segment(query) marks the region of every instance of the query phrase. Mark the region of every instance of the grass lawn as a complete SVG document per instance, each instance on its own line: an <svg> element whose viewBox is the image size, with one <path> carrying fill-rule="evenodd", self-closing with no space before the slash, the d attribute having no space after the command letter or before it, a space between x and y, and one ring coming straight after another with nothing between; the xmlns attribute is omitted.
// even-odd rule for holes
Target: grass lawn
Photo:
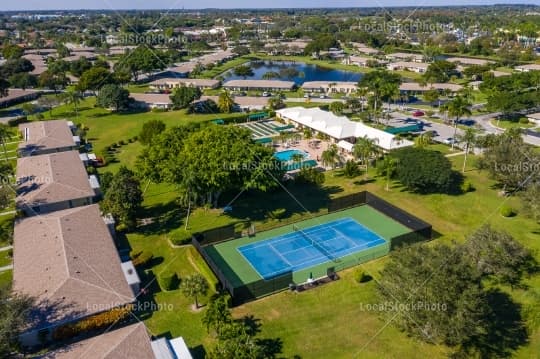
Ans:
<svg viewBox="0 0 540 359"><path fill-rule="evenodd" d="M512 121L502 120L498 121L492 119L491 122L494 126L505 129L518 128L526 128L524 129L537 127L538 126L530 122L525 124L518 122L520 121Z"/></svg>
<svg viewBox="0 0 540 359"><path fill-rule="evenodd" d="M12 274L12 270L8 270L6 271L0 272L0 286L11 286L13 273Z"/></svg>
<svg viewBox="0 0 540 359"><path fill-rule="evenodd" d="M442 358L446 356L448 348L426 344L406 336L391 325L383 328L384 323L376 312L363 309L364 305L377 303L374 282L360 285L354 282L354 274L359 269L353 268L340 273L341 280L297 295L287 291L234 308L233 312L236 319L251 315L262 324L261 338L281 338L283 345L283 355L287 358L297 354L305 358L349 358L354 356L364 358L412 358L423 357ZM440 234L437 240L428 244L462 241L482 224L489 223L494 227L508 232L536 253L540 250L540 227L520 214L520 201L515 197L505 198L499 197L492 181L486 178L486 174L474 169L475 156L470 155L465 175L474 185L475 191L459 196L439 194L419 195L407 192L398 183L393 183L389 192L384 189L384 179L374 178L373 171L367 181L362 176L351 179L342 177L338 171L327 173L323 190L312 192L300 186L287 189L312 212L322 211L325 198L343 195L361 190L368 190L433 224L435 231ZM190 246L173 248L168 243L169 236L184 225L183 214L175 213L168 221L149 229L142 228L136 233L128 234L127 241L134 251L150 250L158 259L152 269L154 274L175 270L181 276L200 270L210 281L214 280L207 267ZM199 356L201 345L207 348L214 341L200 324L200 313L195 314L188 309L189 302L178 291L153 293L153 299L163 307L144 320L154 334L169 332L173 335L182 335ZM268 211L279 206L286 206L292 217L301 218L306 213L283 191L278 191L265 200L265 195L247 193L233 204L233 215L225 216L214 210L198 210L192 217L190 228L212 228L235 221L251 220L260 223L257 228L269 228L276 225L275 221L265 218ZM165 213L173 196L174 188L150 184L145 195L145 205L149 213ZM538 310L538 297L533 295L534 288L540 287L540 275L526 279L530 290L504 288L526 310ZM516 351L515 358L533 358L540 345L540 329L536 326L530 326L530 343ZM359 266L376 278L387 259L383 258ZM519 213L515 218L504 218L498 214L502 203L508 203ZM461 169L463 156L450 157L456 169ZM222 198L225 203L232 194ZM443 145L431 145L435 150Z"/></svg>
<svg viewBox="0 0 540 359"><path fill-rule="evenodd" d="M4 250L6 251L0 251L0 267L6 266L12 264L12 259L10 255L9 256L10 251L8 250Z"/></svg>
<svg viewBox="0 0 540 359"><path fill-rule="evenodd" d="M238 116L238 113L228 114L214 114L186 115L185 110L162 112L144 112L112 113L108 110L94 107L95 102L95 98L87 98L80 103L78 117L76 117L72 105L63 105L58 107L53 110L52 118L68 118L76 123L81 123L89 128L87 135L88 140L93 143L96 154L103 155L106 147L121 140L127 141L128 139L138 135L144 123L151 119L155 119L162 120L168 127L173 126L196 122L207 122L213 119L220 118L225 118ZM51 119L49 112L44 113L45 119Z"/></svg>

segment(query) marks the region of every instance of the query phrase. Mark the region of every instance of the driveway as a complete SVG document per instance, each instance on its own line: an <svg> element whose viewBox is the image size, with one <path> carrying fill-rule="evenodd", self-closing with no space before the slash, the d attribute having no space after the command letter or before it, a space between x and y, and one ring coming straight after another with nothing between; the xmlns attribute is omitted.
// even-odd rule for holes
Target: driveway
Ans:
<svg viewBox="0 0 540 359"><path fill-rule="evenodd" d="M430 131L434 131L438 134L433 138L434 141L444 143L445 139L453 137L454 133L454 129L452 126L432 121L422 118L416 118L413 120L421 120L424 124L424 132ZM401 127L413 124L415 122L407 120L407 116L401 113L397 112L390 113L391 118L388 124L394 127ZM464 132L458 128L457 133L458 136Z"/></svg>

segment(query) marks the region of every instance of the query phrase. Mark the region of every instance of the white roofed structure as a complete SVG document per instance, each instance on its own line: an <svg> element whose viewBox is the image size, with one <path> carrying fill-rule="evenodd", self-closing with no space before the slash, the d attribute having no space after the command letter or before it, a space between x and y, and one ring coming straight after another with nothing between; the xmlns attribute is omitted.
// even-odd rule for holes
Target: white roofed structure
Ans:
<svg viewBox="0 0 540 359"><path fill-rule="evenodd" d="M307 127L318 132L323 133L331 137L338 146L345 149L350 146L345 143L355 144L356 138L363 137L367 137L376 141L377 145L384 150L390 150L403 147L411 146L413 143L407 140L396 140L396 136L381 130L371 127L359 122L350 121L346 116L337 116L330 112L324 111L318 108L312 108L294 107L277 110L276 114L279 118L299 126Z"/></svg>

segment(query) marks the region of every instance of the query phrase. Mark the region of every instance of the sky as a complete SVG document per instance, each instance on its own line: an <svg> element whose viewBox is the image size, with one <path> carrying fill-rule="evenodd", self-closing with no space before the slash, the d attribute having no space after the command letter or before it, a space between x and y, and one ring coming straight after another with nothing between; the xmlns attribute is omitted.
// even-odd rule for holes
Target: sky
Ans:
<svg viewBox="0 0 540 359"><path fill-rule="evenodd" d="M294 0L261 0L257 1L249 0L162 0L26 0L22 1L0 0L0 10L50 10L61 9L66 10L79 9L166 9L238 8L289 8L294 7L298 8L333 7L373 7L396 6L429 6L452 5L488 5L497 3L512 4L529 4L540 5L540 0L432 0L415 0L408 3L402 0Z"/></svg>

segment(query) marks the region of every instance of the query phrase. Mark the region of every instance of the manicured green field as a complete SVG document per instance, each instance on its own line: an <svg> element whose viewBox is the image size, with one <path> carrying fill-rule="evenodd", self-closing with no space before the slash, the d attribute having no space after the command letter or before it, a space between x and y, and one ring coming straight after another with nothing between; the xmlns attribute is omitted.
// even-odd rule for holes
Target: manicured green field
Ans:
<svg viewBox="0 0 540 359"><path fill-rule="evenodd" d="M205 250L219 267L235 287L263 279L237 249L249 243L256 243L271 238L293 232L291 225L286 225L268 231L256 233L256 235L233 240L206 247ZM392 238L411 231L407 228L368 206L362 206L328 214L296 223L298 227L305 228L348 217L352 218L388 241ZM327 268L336 266L332 261L327 262L293 273L293 278L297 284L304 281L311 271L315 278L325 276ZM355 261L363 252L359 252L357 257L356 253L342 258L343 262Z"/></svg>

